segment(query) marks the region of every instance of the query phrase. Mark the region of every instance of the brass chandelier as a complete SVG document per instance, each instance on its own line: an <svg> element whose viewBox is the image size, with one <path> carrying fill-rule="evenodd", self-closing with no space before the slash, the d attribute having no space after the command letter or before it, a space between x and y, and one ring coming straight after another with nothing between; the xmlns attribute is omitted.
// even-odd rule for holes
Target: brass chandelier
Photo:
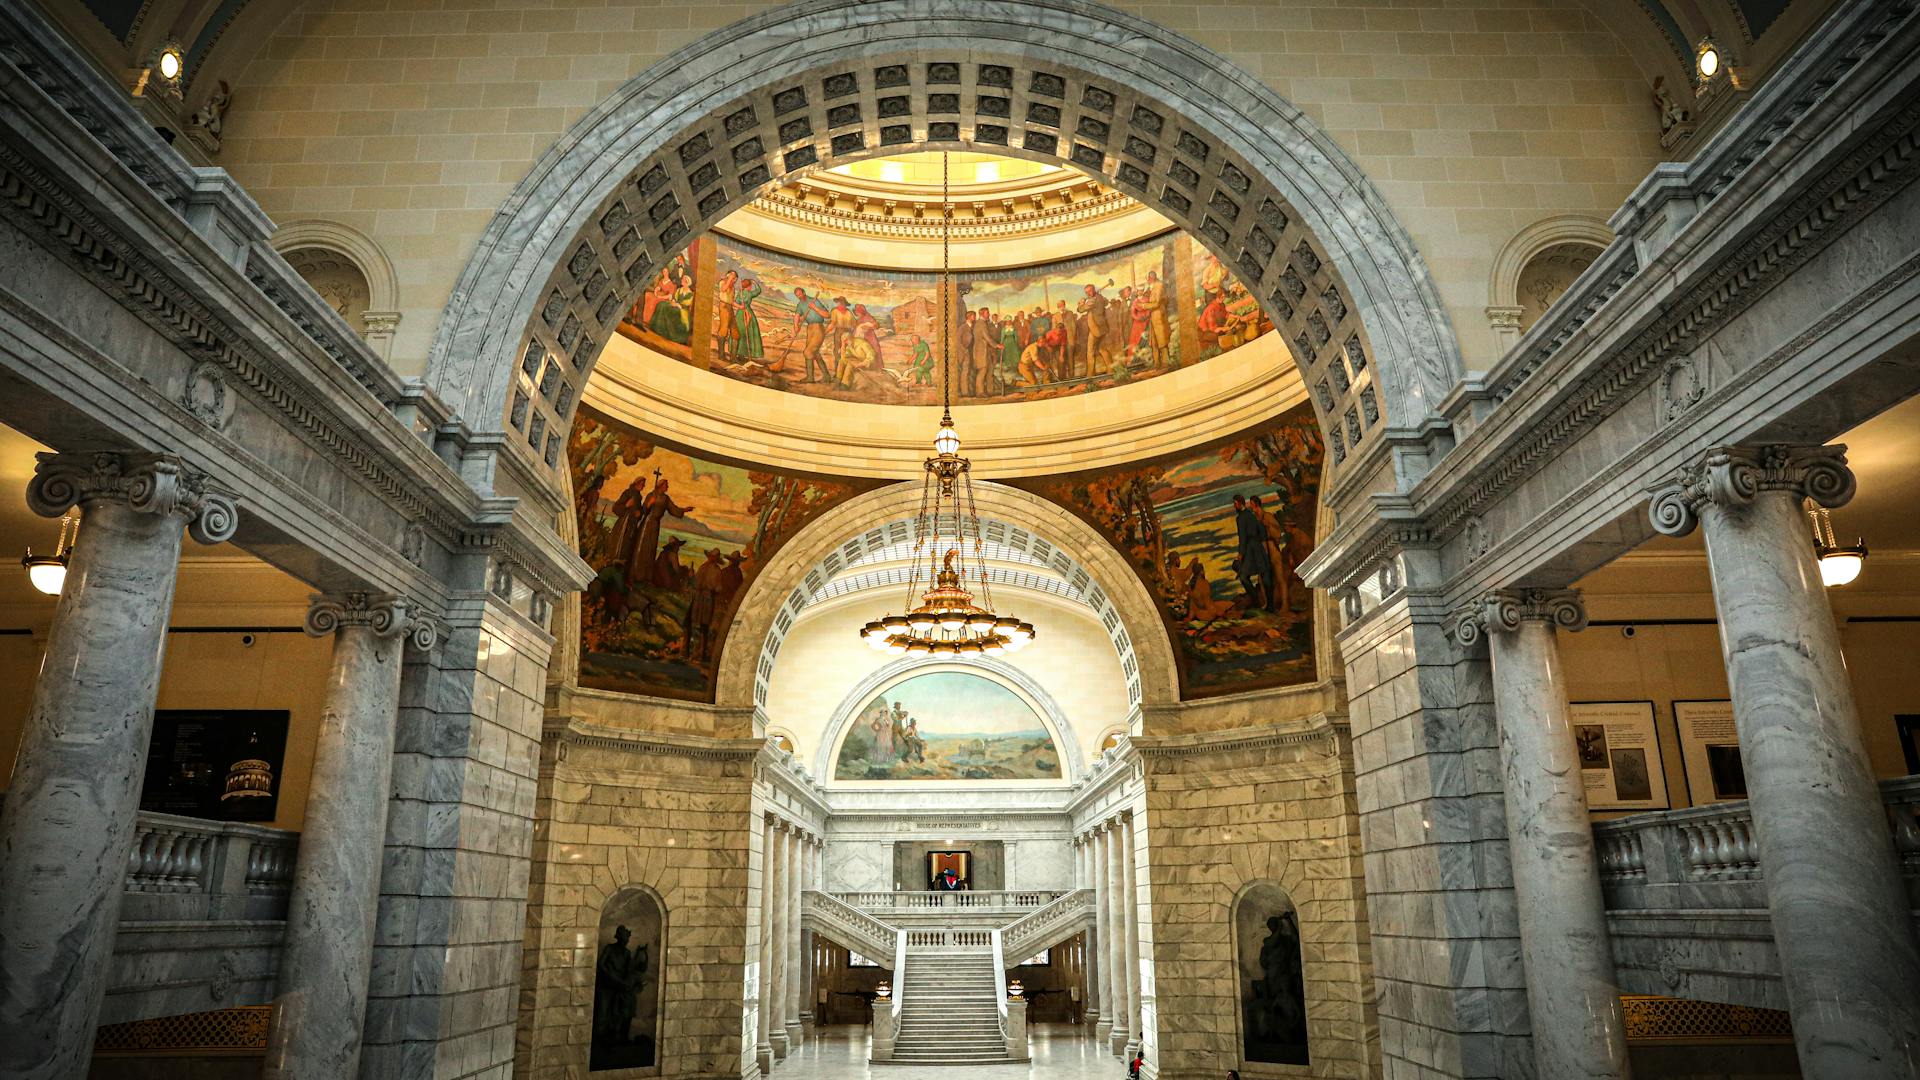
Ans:
<svg viewBox="0 0 1920 1080"><path fill-rule="evenodd" d="M941 334L941 380L943 412L934 441L935 455L925 459L922 498L916 519L905 614L890 614L864 624L859 634L875 650L897 655L996 656L1018 651L1034 639L1034 626L1017 618L996 614L992 603L981 534L970 478L970 461L960 455L960 442L951 413L951 329L948 325ZM954 312L949 249L952 205L948 197L948 162L942 153L942 269L939 311L950 323Z"/></svg>

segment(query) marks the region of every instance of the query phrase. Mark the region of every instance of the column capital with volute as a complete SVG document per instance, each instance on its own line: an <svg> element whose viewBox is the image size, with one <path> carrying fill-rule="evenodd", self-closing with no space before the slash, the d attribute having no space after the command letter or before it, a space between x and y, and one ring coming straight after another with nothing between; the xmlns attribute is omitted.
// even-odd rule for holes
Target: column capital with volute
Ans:
<svg viewBox="0 0 1920 1080"><path fill-rule="evenodd" d="M1761 493L1782 492L1833 509L1848 503L1857 489L1854 474L1847 465L1845 445L1802 446L1770 445L1716 447L1676 471L1670 479L1651 490L1650 519L1655 530L1667 536L1686 536L1697 527L1700 510L1708 504L1730 509L1750 505Z"/></svg>
<svg viewBox="0 0 1920 1080"><path fill-rule="evenodd" d="M1587 614L1583 599L1577 590L1527 588L1492 590L1457 609L1449 619L1455 639L1462 647L1474 647L1489 634L1515 632L1527 621L1544 622L1559 630L1578 631L1587 626Z"/></svg>
<svg viewBox="0 0 1920 1080"><path fill-rule="evenodd" d="M96 452L39 452L34 475L25 493L30 509L45 517L59 517L73 507L108 502L124 504L135 512L178 516L198 543L219 544L232 538L239 522L235 495L199 471L189 468L175 455L153 453L100 451Z"/></svg>
<svg viewBox="0 0 1920 1080"><path fill-rule="evenodd" d="M387 639L404 637L408 644L422 651L431 651L440 636L435 622L418 611L414 603L403 596L358 591L339 594L313 594L304 623L304 630L309 636L326 637L348 627L362 627L370 629L376 637Z"/></svg>

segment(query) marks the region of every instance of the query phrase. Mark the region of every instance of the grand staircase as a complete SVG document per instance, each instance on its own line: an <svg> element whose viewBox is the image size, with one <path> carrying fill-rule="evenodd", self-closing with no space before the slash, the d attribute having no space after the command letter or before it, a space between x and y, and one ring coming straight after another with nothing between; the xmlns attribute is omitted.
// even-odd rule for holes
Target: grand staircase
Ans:
<svg viewBox="0 0 1920 1080"><path fill-rule="evenodd" d="M909 953L900 1022L891 1060L899 1064L972 1065L1010 1062L998 1012L994 957L988 951L973 953Z"/></svg>

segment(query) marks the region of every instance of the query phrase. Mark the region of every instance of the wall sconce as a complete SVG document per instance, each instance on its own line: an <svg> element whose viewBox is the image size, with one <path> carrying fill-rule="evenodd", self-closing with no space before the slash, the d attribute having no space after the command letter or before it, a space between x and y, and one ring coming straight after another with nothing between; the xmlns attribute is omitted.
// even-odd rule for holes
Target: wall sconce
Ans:
<svg viewBox="0 0 1920 1080"><path fill-rule="evenodd" d="M168 87L176 87L181 83L184 72L185 57L180 45L172 41L160 47L155 56L153 70Z"/></svg>
<svg viewBox="0 0 1920 1080"><path fill-rule="evenodd" d="M21 562L27 571L30 584L39 591L47 595L58 596L62 592L67 572L70 551L71 539L77 536L77 522L69 512L61 517L61 530L54 555L35 556L29 546Z"/></svg>
<svg viewBox="0 0 1920 1080"><path fill-rule="evenodd" d="M1868 550L1862 539L1857 537L1855 545L1843 547L1839 545L1831 527L1829 510L1808 500L1806 508L1812 522L1815 551L1823 585L1829 588L1847 585L1855 580L1861 573Z"/></svg>
<svg viewBox="0 0 1920 1080"><path fill-rule="evenodd" d="M1710 81L1721 71L1723 60L1721 52L1711 38L1701 40L1696 49L1696 81L1702 83Z"/></svg>

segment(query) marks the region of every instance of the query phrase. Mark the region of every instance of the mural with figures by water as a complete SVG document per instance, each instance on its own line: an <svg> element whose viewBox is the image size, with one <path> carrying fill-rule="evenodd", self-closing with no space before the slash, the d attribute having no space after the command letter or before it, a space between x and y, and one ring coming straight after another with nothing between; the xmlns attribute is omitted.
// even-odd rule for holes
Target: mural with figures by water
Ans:
<svg viewBox="0 0 1920 1080"><path fill-rule="evenodd" d="M874 695L850 720L834 762L834 780L1054 780L1063 777L1059 748L1043 720L1025 699L1000 683L969 671L943 670L914 675Z"/></svg>
<svg viewBox="0 0 1920 1080"><path fill-rule="evenodd" d="M581 600L581 685L602 689L696 700L712 700L713 674L737 603L772 553L824 510L877 483L749 467L691 453L581 407L568 443L582 556L597 573Z"/></svg>
<svg viewBox="0 0 1920 1080"><path fill-rule="evenodd" d="M938 274L880 270L818 262L717 235L697 239L656 276L625 317L619 332L649 350L739 381L809 396L872 404L932 405L939 402L942 327L952 334L953 398L968 403L1035 401L1093 391L1162 375L1237 348L1273 329L1247 288L1201 245L1183 233L1170 232L1114 250L1071 260L1013 269L959 272L944 318Z"/></svg>
<svg viewBox="0 0 1920 1080"><path fill-rule="evenodd" d="M1197 449L1111 469L1009 481L1065 506L1094 526L1124 554L1153 595L1175 643L1183 697L1202 697L1312 681L1316 678L1312 595L1294 570L1313 549L1324 445L1310 408L1303 404L1254 428Z"/></svg>

